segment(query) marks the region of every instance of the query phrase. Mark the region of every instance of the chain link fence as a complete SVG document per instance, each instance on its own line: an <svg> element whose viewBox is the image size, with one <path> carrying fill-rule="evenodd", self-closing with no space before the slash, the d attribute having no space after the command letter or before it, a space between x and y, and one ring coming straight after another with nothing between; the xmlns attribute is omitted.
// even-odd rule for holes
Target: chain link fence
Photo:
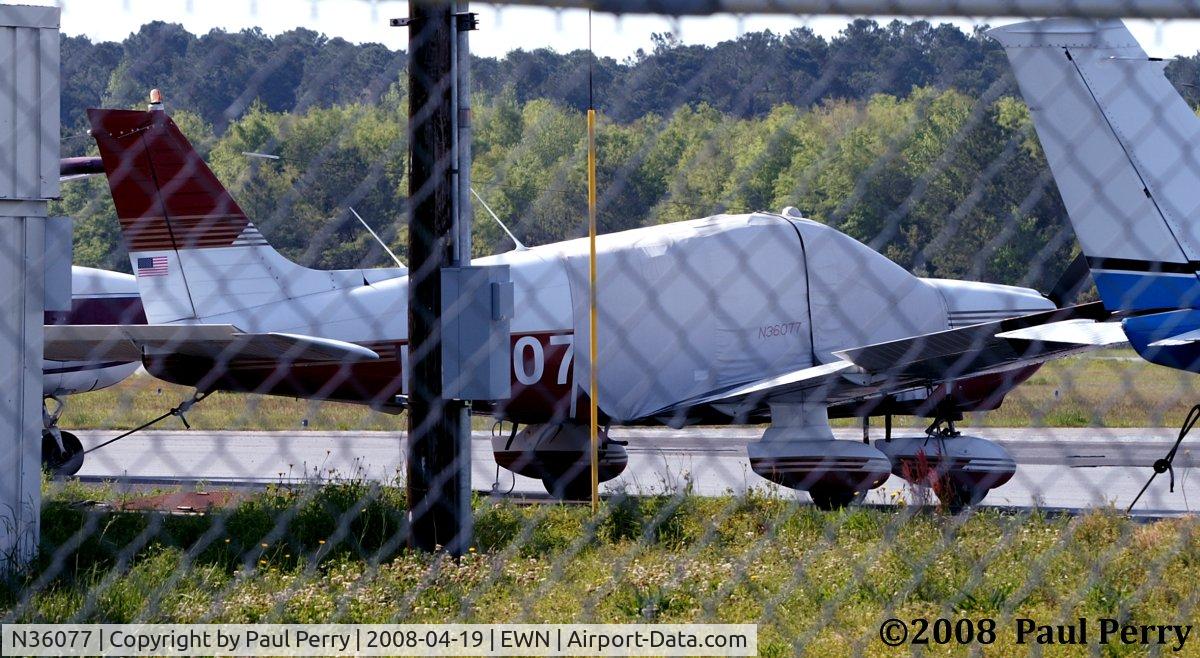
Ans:
<svg viewBox="0 0 1200 658"><path fill-rule="evenodd" d="M461 557L414 549L405 479L409 429L409 396L445 385L413 377L409 337L409 281L441 274L410 262L411 135L435 108L413 107L404 30L384 45L323 34L362 2L314 1L287 31L188 28L221 20L208 4L165 15L129 5L105 18L129 28L122 42L91 40L65 19L62 41L62 195L51 212L74 219L73 310L46 314L44 467L40 549L35 562L4 582L4 622L754 622L761 654L874 655L888 651L1010 655L1068 642L1052 627L1108 618L1132 626L1192 624L1200 591L1187 432L1195 421L1200 243L1200 163L1196 162L1199 57L1174 22L1128 22L1066 2L1061 19L891 18L892 4L871 4L862 16L794 15L786 31L757 31L734 17L675 20L644 44L631 37L652 18L597 19L590 38L571 11L554 15L576 44L629 42L622 57L550 50L521 22L535 10L487 7L473 39L515 50L472 59L471 251L477 265L506 265L513 299L488 302L512 329L501 348L509 396L470 402L471 539ZM598 110L597 360L590 361L586 108ZM598 379L600 510L590 509L589 375ZM1084 640L1088 651L1168 652L1176 637L1148 634L1136 642ZM481 331L478 307L465 303L437 322ZM459 377L474 382L495 353L469 353ZM912 634L895 644L880 629L894 618ZM370 3L373 20L384 22L404 6Z"/></svg>

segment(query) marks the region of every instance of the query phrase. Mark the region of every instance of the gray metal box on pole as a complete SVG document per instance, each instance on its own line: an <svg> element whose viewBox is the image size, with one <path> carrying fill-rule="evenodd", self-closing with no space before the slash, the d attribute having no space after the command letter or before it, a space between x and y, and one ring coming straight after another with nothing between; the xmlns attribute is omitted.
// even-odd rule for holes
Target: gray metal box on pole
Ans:
<svg viewBox="0 0 1200 658"><path fill-rule="evenodd" d="M441 270L443 298L442 321L442 398L449 400L501 400L511 396L510 325L513 314L514 290L507 265L491 266L447 267Z"/></svg>
<svg viewBox="0 0 1200 658"><path fill-rule="evenodd" d="M39 538L42 408L42 370L46 259L56 257L46 253L46 221L48 200L59 196L59 11L56 7L0 5L0 280L6 283L0 290L0 380L7 383L0 391L0 506L0 558L6 571L28 563L36 554Z"/></svg>

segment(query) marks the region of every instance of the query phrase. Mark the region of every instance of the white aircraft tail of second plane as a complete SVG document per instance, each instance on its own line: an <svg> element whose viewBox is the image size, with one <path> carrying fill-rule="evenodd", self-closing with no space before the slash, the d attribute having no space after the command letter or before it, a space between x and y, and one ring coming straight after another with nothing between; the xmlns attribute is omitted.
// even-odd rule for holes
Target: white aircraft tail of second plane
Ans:
<svg viewBox="0 0 1200 658"><path fill-rule="evenodd" d="M216 321L227 314L330 291L355 287L406 274L405 269L315 270L293 263L269 245L165 111L92 110L87 113L98 145L149 323Z"/></svg>

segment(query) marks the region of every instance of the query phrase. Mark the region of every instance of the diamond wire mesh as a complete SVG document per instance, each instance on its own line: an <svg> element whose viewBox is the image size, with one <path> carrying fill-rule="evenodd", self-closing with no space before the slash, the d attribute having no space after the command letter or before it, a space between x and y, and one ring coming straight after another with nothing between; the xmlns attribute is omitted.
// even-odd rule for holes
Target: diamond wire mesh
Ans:
<svg viewBox="0 0 1200 658"><path fill-rule="evenodd" d="M1188 444L1175 461L1176 494L1156 479L1134 520L1121 516L1195 400L1186 346L1143 353L1120 347L1069 355L1057 342L997 340L1001 327L963 328L1052 308L1049 294L1082 244L1094 270L1133 278L1056 304L1102 301L1121 318L1194 306L1192 200L1194 125L1182 121L1151 75L1115 56L1068 67L1050 57L1088 56L1096 40L1045 49L1031 89L1018 87L1004 49L977 19L951 25L856 18L831 30L824 16L784 34L745 32L731 19L720 44L690 46L681 23L629 58L596 60L600 195L599 375L605 481L599 513L556 499L586 496L586 250L579 241L586 220L584 109L590 58L540 49L474 59L474 188L530 249L515 249L481 204L474 207L474 255L510 264L516 291L512 399L476 407L472 448L474 543L462 559L411 551L403 480L407 345L407 278L354 218L353 207L405 261L408 205L407 56L398 45L358 44L320 35L322 17L347 3L314 1L308 25L282 34L234 30L195 34L129 9L112 16L135 31L120 44L63 37L63 157L103 155L107 174L66 183L55 211L75 218L75 264L133 274L75 270L75 309L48 324L229 324L254 340L170 331L144 345L145 369L110 368L127 339L110 333L74 364L47 360L47 380L66 407L55 429L91 448L203 391L213 395L186 413L188 431L175 418L87 455L77 479L47 475L40 559L5 587L6 621L756 621L766 653L877 654L879 625L892 617L1039 619L1042 624L1104 614L1143 624L1194 618L1196 544L1187 496ZM967 461L1001 445L1016 457L1011 480L971 506L963 468L925 463L943 447L970 445ZM895 340L885 367L800 380L847 350ZM885 413L898 440L920 436L931 419L958 421L963 435L932 438L902 458L880 454ZM86 108L140 108L148 88L163 89L167 113L85 115ZM379 359L320 349L279 334L324 337L368 347ZM1185 52L1165 67L1173 87L1190 100L1195 60ZM1184 309L1134 341L1160 340L1195 328ZM857 498L845 511L815 510L805 489L826 502ZM887 484L850 480L881 459ZM1016 367L1045 348L1051 357L1036 374ZM861 414L874 416L868 445L857 441ZM982 653L1020 651L1006 635ZM1040 96L1032 118L1023 91Z"/></svg>

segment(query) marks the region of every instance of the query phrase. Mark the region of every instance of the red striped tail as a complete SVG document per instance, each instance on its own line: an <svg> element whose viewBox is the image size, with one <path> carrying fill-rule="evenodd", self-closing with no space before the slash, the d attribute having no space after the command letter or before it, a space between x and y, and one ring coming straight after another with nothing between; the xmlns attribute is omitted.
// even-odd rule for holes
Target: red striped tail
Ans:
<svg viewBox="0 0 1200 658"><path fill-rule="evenodd" d="M250 224L242 210L168 115L162 111L144 111L89 109L88 114L92 135L98 145L123 234L130 252L217 248L232 246Z"/></svg>

